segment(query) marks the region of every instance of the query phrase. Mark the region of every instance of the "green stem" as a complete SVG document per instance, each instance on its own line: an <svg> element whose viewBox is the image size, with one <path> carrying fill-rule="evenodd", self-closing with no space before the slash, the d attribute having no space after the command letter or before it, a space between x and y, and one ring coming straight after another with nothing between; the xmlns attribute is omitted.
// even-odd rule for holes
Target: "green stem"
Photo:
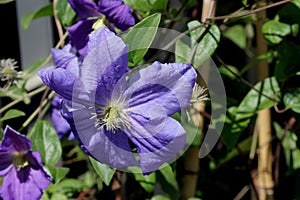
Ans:
<svg viewBox="0 0 300 200"><path fill-rule="evenodd" d="M23 100L23 98L20 98L16 99L3 107L0 110L0 114L7 110L8 109L15 105ZM48 87L44 86L42 87L37 89L27 94L28 97L31 97L43 91Z"/></svg>
<svg viewBox="0 0 300 200"><path fill-rule="evenodd" d="M49 95L41 104L29 117L22 125L21 129L18 131L21 131L30 124L33 119L37 116L42 109L48 102L56 93L53 90Z"/></svg>

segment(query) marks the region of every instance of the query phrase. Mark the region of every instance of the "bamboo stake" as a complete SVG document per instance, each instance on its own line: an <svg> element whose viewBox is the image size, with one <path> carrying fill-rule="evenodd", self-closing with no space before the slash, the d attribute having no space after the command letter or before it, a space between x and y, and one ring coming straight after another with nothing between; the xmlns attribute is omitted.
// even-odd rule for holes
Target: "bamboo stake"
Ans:
<svg viewBox="0 0 300 200"><path fill-rule="evenodd" d="M257 122L257 127L259 144L258 165L258 188L259 196L260 200L273 199L273 192L274 182L272 176L272 159L271 138L272 140L271 131L271 118L270 109L265 109L258 112ZM263 10L257 13L257 28L256 33L257 37L256 42L257 40L257 55L261 55L267 53L268 49L267 44L263 37L262 30L262 26L266 19L266 10ZM261 81L267 77L268 77L269 73L268 63L267 60L258 62L258 81ZM266 4L265 0L261 3Z"/></svg>
<svg viewBox="0 0 300 200"><path fill-rule="evenodd" d="M185 200L191 197L194 197L196 192L196 188L198 180L198 173L200 166L199 159L198 155L199 157L200 146L193 146L195 147L190 147L186 152L186 154L184 164L184 168L186 172L186 173L183 178L183 186L181 190L181 199ZM197 102L199 103L194 103L193 106L190 111L193 122L200 130L203 130L204 122L204 118L200 113L205 110L205 104L202 102ZM215 0L203 0L203 2L201 22L205 22L208 18L214 16L215 6Z"/></svg>

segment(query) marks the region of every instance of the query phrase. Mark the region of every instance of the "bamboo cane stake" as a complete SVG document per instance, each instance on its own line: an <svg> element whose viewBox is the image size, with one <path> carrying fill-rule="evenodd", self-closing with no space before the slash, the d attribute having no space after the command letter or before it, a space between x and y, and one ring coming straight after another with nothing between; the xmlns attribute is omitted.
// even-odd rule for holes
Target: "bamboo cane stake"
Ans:
<svg viewBox="0 0 300 200"><path fill-rule="evenodd" d="M272 176L272 159L271 138L272 140L271 131L271 116L270 109L265 109L258 112L257 122L257 127L259 144L258 165L258 188L259 196L260 200L273 199L273 192L274 182ZM257 46L257 55L265 54L268 50L267 44L263 37L262 30L262 26L266 19L266 10L263 10L257 13L257 28L256 32L257 38L256 37ZM265 60L258 63L258 80L261 81L266 78L269 74L268 62ZM263 0L262 3L266 4L266 0Z"/></svg>

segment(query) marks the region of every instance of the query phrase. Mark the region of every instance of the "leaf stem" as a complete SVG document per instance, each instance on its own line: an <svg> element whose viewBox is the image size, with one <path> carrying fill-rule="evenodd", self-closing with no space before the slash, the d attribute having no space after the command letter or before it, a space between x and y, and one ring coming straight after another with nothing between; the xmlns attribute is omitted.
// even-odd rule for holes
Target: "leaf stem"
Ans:
<svg viewBox="0 0 300 200"><path fill-rule="evenodd" d="M274 103L274 107L277 104L278 100L279 99L275 99L263 93L259 90L255 88L253 84L252 84L248 81L244 79L233 71L233 70L230 69L218 55L215 55L215 56L217 59L222 65L223 66L231 73L239 79L248 86L255 91L261 95L272 101Z"/></svg>
<svg viewBox="0 0 300 200"><path fill-rule="evenodd" d="M48 101L52 99L52 97L56 94L53 90L44 101L43 100L41 104L29 117L22 125L21 129L18 131L21 131L30 124L30 123L39 113L42 109L48 102Z"/></svg>
<svg viewBox="0 0 300 200"><path fill-rule="evenodd" d="M3 107L0 110L0 114L7 110L8 109L15 105L23 100L23 98L20 98L16 99ZM31 97L43 91L48 87L44 86L42 87L37 89L27 94L27 97Z"/></svg>
<svg viewBox="0 0 300 200"><path fill-rule="evenodd" d="M245 13L235 14L226 15L222 16L210 17L207 19L212 20L225 20L231 18L236 18L245 16L253 14L272 7L278 6L285 3L291 2L291 0L284 0L282 1L273 3L269 5L263 6L259 8L255 9Z"/></svg>

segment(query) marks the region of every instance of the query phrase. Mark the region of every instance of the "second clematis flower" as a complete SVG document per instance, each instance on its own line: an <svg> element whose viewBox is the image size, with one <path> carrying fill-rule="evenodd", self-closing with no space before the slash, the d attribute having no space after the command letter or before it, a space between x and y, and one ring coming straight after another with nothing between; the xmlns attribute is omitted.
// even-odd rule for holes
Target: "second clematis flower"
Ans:
<svg viewBox="0 0 300 200"><path fill-rule="evenodd" d="M78 50L81 55L86 55L86 50L88 39L88 35L93 29L93 24L98 20L103 20L104 15L108 22L123 31L126 31L127 29L135 24L135 20L130 11L130 7L122 2L121 0L99 0L98 5L89 0L67 0L80 19L76 24L68 28L70 41L73 46Z"/></svg>
<svg viewBox="0 0 300 200"><path fill-rule="evenodd" d="M107 28L104 27L90 34L87 55L84 59L78 76L66 69L53 67L48 67L39 71L39 75L45 84L62 96L64 100L63 108L64 116L68 121L75 136L81 143L84 149L97 160L114 168L123 169L129 166L140 166L144 175L156 170L165 163L172 160L184 146L186 141L185 131L181 125L170 116L184 108L189 106L193 88L196 78L196 73L190 64L178 63L163 64L156 62L146 68L133 72L128 78L128 48L121 39Z"/></svg>
<svg viewBox="0 0 300 200"><path fill-rule="evenodd" d="M32 145L31 141L24 136L12 129L11 127L7 126L4 131L4 135L3 140L0 146L0 176L4 176L4 177L0 191L0 196L5 200L14 200L18 199L25 200L29 199L36 200L40 198L43 194L43 190L47 188L51 182L51 176L43 166L39 152L32 152L31 149Z"/></svg>

